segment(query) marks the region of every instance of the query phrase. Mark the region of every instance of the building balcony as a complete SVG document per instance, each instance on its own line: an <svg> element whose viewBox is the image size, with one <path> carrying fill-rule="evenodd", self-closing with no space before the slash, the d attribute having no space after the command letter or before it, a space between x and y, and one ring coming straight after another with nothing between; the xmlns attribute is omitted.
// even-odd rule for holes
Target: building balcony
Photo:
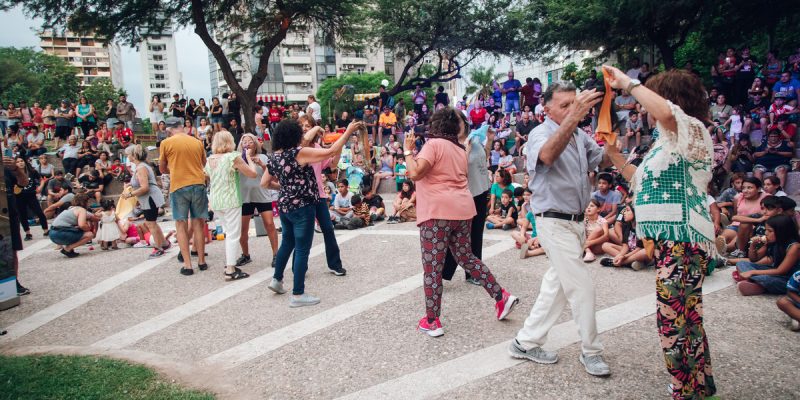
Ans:
<svg viewBox="0 0 800 400"><path fill-rule="evenodd" d="M297 54L299 53L294 53L287 56L282 57L281 60L283 64L304 65L311 65L312 61L310 53L304 53Z"/></svg>
<svg viewBox="0 0 800 400"><path fill-rule="evenodd" d="M367 65L369 60L365 57L348 56L350 55L347 56L342 56L340 59L341 64L346 65L344 64L355 65Z"/></svg>
<svg viewBox="0 0 800 400"><path fill-rule="evenodd" d="M313 77L312 79L311 70L302 74L292 74L284 73L283 79L284 83L312 83Z"/></svg>
<svg viewBox="0 0 800 400"><path fill-rule="evenodd" d="M284 40L281 44L289 46L308 46L310 42L309 37L306 35L288 34Z"/></svg>

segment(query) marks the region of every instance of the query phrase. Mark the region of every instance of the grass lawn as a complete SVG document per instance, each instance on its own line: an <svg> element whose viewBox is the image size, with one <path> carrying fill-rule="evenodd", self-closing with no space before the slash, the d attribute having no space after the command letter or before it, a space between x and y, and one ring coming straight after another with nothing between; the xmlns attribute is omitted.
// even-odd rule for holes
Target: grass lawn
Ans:
<svg viewBox="0 0 800 400"><path fill-rule="evenodd" d="M215 398L212 394L189 390L171 383L154 371L146 367L112 359L90 356L37 355L17 357L0 356L0 399L108 399L211 400Z"/></svg>

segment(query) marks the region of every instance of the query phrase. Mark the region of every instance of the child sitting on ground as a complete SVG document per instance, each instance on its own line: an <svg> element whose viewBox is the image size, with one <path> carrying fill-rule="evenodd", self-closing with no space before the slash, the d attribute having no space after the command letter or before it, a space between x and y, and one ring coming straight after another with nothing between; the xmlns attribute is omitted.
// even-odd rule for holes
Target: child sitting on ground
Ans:
<svg viewBox="0 0 800 400"><path fill-rule="evenodd" d="M617 191L613 190L614 182L613 176L609 173L602 173L597 176L597 190L591 194L592 199L595 199L600 204L600 208L599 212L601 217L605 218L608 223L614 222L617 216L618 206L622 200L621 194Z"/></svg>
<svg viewBox="0 0 800 400"><path fill-rule="evenodd" d="M764 236L756 236L749 242L748 253L749 261L741 261L736 264L736 269L733 273L733 277L737 282L737 288L743 296L757 295L765 293L776 294L786 294L788 278L800 269L800 236L794 219L785 215L776 215L766 220L766 231Z"/></svg>
<svg viewBox="0 0 800 400"><path fill-rule="evenodd" d="M337 185L337 193L335 193L335 198L333 198L329 208L332 221L337 222L343 217L352 218L352 205L351 201L353 194L349 190L348 179L341 179Z"/></svg>
<svg viewBox="0 0 800 400"><path fill-rule="evenodd" d="M102 211L98 213L100 220L100 226L97 238L100 243L102 250L118 249L117 242L120 238L121 232L117 223L116 209L113 201L109 200L103 200L101 203Z"/></svg>
<svg viewBox="0 0 800 400"><path fill-rule="evenodd" d="M796 271L789 279L787 283L787 296L779 298L777 301L777 307L791 318L791 324L790 326L792 331L800 331L800 271Z"/></svg>
<svg viewBox="0 0 800 400"><path fill-rule="evenodd" d="M514 163L513 156L511 156L505 148L501 148L499 151L500 156L498 165L500 169L501 168L505 169L512 175L516 174L517 169Z"/></svg>
<svg viewBox="0 0 800 400"><path fill-rule="evenodd" d="M416 209L415 211L416 197L415 190L413 181L407 180L402 183L401 188L396 197L393 204L394 210L393 215L389 217L387 223L392 224L400 222L416 221Z"/></svg>
<svg viewBox="0 0 800 400"><path fill-rule="evenodd" d="M520 259L524 259L530 257L545 254L544 250L540 245L536 228L534 217L530 207L530 200L532 193L530 189L526 188L523 193L523 203L520 209L525 216L518 219L519 230L512 232L511 236L516 242L516 247L520 249ZM530 235L527 230L531 231Z"/></svg>
<svg viewBox="0 0 800 400"><path fill-rule="evenodd" d="M741 219L759 213L761 209L761 200L768 195L761 192L762 182L756 177L745 178L742 187L742 192L734 197L734 215L731 224L723 230L722 235L716 238L716 244L718 253L723 256L730 250L730 258L742 258L747 256L745 247L746 241L737 240Z"/></svg>
<svg viewBox="0 0 800 400"><path fill-rule="evenodd" d="M647 266L652 260L647 254L641 242L636 235L636 226L635 215L633 205L628 205L622 212L622 222L617 224L616 228L622 231L618 233L623 240L621 245L608 242L602 245L602 250L614 258L605 258L601 260L601 265L607 267L630 267L636 271L640 270Z"/></svg>
<svg viewBox="0 0 800 400"><path fill-rule="evenodd" d="M362 200L368 205L369 209L370 217L372 221L382 221L385 217L385 206L384 201L381 196L374 193L370 188L366 187L361 190L362 196Z"/></svg>
<svg viewBox="0 0 800 400"><path fill-rule="evenodd" d="M609 238L609 230L608 223L605 218L600 217L599 212L601 205L596 199L592 199L587 207L585 211L585 232L586 240L583 246L585 250L584 257L585 262L594 262L597 254L603 254L603 244L607 242Z"/></svg>
<svg viewBox="0 0 800 400"><path fill-rule="evenodd" d="M765 233L765 221L772 216L783 214L784 210L779 197L773 196L766 196L761 201L761 208L760 213L752 214L748 216L735 216L733 220L739 222L739 227L737 233L737 241L742 248L746 248L749 241L755 236L763 236ZM746 254L745 257L733 258L729 261L734 264L738 261L747 261Z"/></svg>
<svg viewBox="0 0 800 400"><path fill-rule="evenodd" d="M509 189L505 189L502 193L501 200L499 208L495 210L495 212L487 217L487 223L486 225L487 229L492 229L499 228L505 230L509 230L514 228L518 225L516 223L518 211L512 200L513 196L513 192Z"/></svg>
<svg viewBox="0 0 800 400"><path fill-rule="evenodd" d="M334 225L335 229L346 229L351 230L361 228L370 225L370 210L368 204L358 195L352 195L351 202L353 209L352 217L343 217Z"/></svg>
<svg viewBox="0 0 800 400"><path fill-rule="evenodd" d="M722 213L722 220L721 220L723 227L728 226L734 213L734 207L733 207L735 196L742 192L742 186L746 175L742 173L734 173L731 179L731 186L723 191L717 198L716 202Z"/></svg>

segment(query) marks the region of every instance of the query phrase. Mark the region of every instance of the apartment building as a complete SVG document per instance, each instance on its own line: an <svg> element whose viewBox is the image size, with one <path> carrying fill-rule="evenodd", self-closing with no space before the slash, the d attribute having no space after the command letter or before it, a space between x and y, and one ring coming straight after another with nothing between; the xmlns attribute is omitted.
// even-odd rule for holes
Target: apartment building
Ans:
<svg viewBox="0 0 800 400"><path fill-rule="evenodd" d="M140 45L139 49L144 96L144 100L148 105L153 95L158 95L168 106L172 101L172 95L177 92L182 98L185 92L183 87L182 76L178 69L175 39L171 30L167 30L159 33L147 35Z"/></svg>
<svg viewBox="0 0 800 400"><path fill-rule="evenodd" d="M301 25L292 28L285 39L272 53L269 60L269 72L267 78L258 91L258 98L266 101L305 102L309 94L315 93L320 83L329 77L334 77L346 73L385 72L393 78L397 72L394 58L391 51L381 48L369 51L356 51L336 49L330 43L323 32ZM230 91L213 56L209 52L209 63L211 78L211 90L213 95L217 96ZM232 63L234 73L244 86L248 83L251 76L250 71L257 69L258 60L252 56ZM242 36L236 36L237 40L247 39Z"/></svg>
<svg viewBox="0 0 800 400"><path fill-rule="evenodd" d="M79 69L77 74L81 79L81 85L85 87L91 84L94 80L105 77L110 78L115 87L119 88L123 87L123 73L120 47L115 43L104 43L102 38L91 35L81 35L68 31L57 31L48 29L40 32L40 46L44 52L60 57Z"/></svg>

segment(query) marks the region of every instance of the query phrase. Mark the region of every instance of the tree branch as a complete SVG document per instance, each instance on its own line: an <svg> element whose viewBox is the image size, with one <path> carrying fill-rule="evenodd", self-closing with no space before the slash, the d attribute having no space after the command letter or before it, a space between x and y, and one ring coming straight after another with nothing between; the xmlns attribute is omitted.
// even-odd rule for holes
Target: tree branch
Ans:
<svg viewBox="0 0 800 400"><path fill-rule="evenodd" d="M212 54L219 65L226 82L234 92L242 92L244 91L233 72L232 67L220 45L215 41L208 30L204 15L204 9L202 0L191 0L192 10L191 14L195 27L194 31L201 39Z"/></svg>

